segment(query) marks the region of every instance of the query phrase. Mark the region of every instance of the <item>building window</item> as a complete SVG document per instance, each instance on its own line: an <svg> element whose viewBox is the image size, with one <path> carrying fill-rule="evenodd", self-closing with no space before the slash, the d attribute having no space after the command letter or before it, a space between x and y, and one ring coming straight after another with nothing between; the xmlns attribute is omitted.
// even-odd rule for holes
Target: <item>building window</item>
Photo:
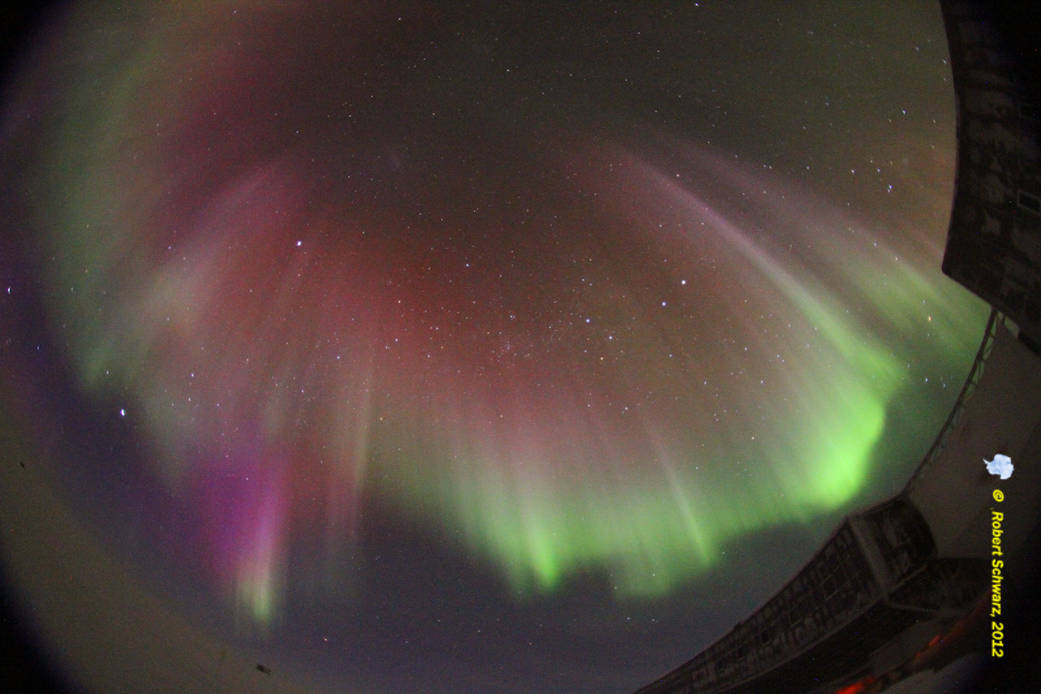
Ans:
<svg viewBox="0 0 1041 694"><path fill-rule="evenodd" d="M1020 117L1026 120L1035 121L1035 122L1041 120L1041 110L1036 103L1019 101L1018 104L1018 108Z"/></svg>
<svg viewBox="0 0 1041 694"><path fill-rule="evenodd" d="M1028 211L1036 215L1041 215L1041 197L1025 191L1022 190L1018 191L1017 200L1019 207Z"/></svg>

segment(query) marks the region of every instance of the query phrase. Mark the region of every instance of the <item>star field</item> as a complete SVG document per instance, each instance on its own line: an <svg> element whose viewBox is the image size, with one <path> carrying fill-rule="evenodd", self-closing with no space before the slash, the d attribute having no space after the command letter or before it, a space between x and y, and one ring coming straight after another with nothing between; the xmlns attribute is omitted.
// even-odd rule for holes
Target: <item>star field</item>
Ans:
<svg viewBox="0 0 1041 694"><path fill-rule="evenodd" d="M481 3L214 3L195 7L74 3L54 17L4 100L4 140L22 175L11 176L17 260L4 261L3 323L11 328L5 400L49 368L54 377L15 408L46 454L50 473L78 492L83 511L173 603L208 614L226 638L283 645L288 659L328 681L378 691L516 691L630 690L693 652L761 601L805 559L840 515L894 490L914 467L951 406L974 354L987 311L938 271L953 183L953 103L939 11L927 3L892 3L881 8L718 7L713 3Z"/></svg>

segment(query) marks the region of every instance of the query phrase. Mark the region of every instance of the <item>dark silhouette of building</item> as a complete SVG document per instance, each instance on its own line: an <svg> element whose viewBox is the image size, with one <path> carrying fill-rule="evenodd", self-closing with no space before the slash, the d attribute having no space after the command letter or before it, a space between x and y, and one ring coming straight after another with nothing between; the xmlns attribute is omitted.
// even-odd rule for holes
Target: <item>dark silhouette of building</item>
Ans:
<svg viewBox="0 0 1041 694"><path fill-rule="evenodd" d="M637 694L679 694L775 692L834 692L856 681L882 681L901 669L934 640L948 633L974 609L990 600L993 496L997 478L988 474L983 461L999 451L1010 455L1016 467L1012 480L999 485L1009 491L998 508L1003 512L1002 541L1009 565L1028 571L1032 563L1025 548L1036 538L1041 492L1041 360L1013 334L996 311L990 317L978 355L953 411L907 486L895 497L846 518L801 570L755 612L685 664L639 690ZM1019 586L1030 585L1020 574ZM1009 404L1014 402L1015 414L1009 415ZM982 637L975 646L987 646Z"/></svg>
<svg viewBox="0 0 1041 694"><path fill-rule="evenodd" d="M941 2L949 45L957 108L958 161L956 182L948 240L942 270L1016 322L1036 350L1041 343L1041 141L1041 99L1037 75L1041 74L1041 57L1037 45L1041 22L1033 3Z"/></svg>
<svg viewBox="0 0 1041 694"><path fill-rule="evenodd" d="M847 517L812 558L783 588L746 619L684 664L639 690L638 694L834 692L879 688L929 661L921 655L945 636L959 633L964 648L985 650L990 642L991 617L1016 632L1017 648L1007 661L990 653L991 670L978 681L978 691L1028 691L1036 673L1037 627L1022 606L1031 604L1039 563L1026 548L1036 544L1041 534L1041 185L1041 93L1037 87L1041 69L1041 12L1028 4L941 0L956 92L958 153L955 192L942 270L993 306L976 359L952 412L906 487L897 497ZM994 615L992 512L1000 512L1006 593L1017 601L1015 609ZM1016 467L1012 480L998 484L982 463L997 453L1009 454ZM1009 490L1002 501L996 501L995 488ZM977 625L972 639L965 636L966 624Z"/></svg>
<svg viewBox="0 0 1041 694"><path fill-rule="evenodd" d="M803 692L835 689L845 681L885 674L910 658L917 650L960 618L982 594L987 581L987 567L983 558L939 557L927 522L905 495L900 495L846 519L795 577L744 621L691 660L655 682L639 690L639 694L692 694L704 692Z"/></svg>

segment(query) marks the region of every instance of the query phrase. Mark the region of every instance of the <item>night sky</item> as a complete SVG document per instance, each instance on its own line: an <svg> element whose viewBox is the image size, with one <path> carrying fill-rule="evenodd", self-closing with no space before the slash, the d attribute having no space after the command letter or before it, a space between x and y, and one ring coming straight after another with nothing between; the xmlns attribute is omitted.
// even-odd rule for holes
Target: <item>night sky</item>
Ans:
<svg viewBox="0 0 1041 694"><path fill-rule="evenodd" d="M988 309L939 272L954 182L954 101L940 10L935 2L488 2L214 2L197 3L72 3L49 16L6 85L0 113L4 239L0 251L0 394L8 424L32 453L2 453L39 467L110 553L176 613L236 647L263 649L305 678L359 692L626 692L686 660L761 603L804 563L844 514L899 491L950 410L975 353Z"/></svg>

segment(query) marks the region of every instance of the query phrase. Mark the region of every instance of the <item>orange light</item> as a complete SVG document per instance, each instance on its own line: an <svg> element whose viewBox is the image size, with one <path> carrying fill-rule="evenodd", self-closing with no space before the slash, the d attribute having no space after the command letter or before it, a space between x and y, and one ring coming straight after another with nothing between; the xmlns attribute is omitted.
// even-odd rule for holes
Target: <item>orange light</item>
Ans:
<svg viewBox="0 0 1041 694"><path fill-rule="evenodd" d="M875 681L872 676L868 675L868 676L854 683L836 691L835 694L858 694L863 691L871 684Z"/></svg>

